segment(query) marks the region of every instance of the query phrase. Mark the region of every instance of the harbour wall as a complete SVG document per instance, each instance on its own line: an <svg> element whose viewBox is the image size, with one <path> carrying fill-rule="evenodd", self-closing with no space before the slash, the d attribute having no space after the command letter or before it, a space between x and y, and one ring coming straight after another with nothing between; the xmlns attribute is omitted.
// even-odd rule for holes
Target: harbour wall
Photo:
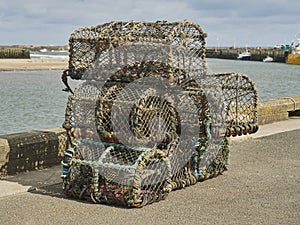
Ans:
<svg viewBox="0 0 300 225"><path fill-rule="evenodd" d="M273 58L275 63L276 62L280 62L285 63L286 58L288 54L288 51L286 50L270 48L207 48L206 51L206 57L209 58L233 59L237 59L239 53L243 52L247 50L251 53L251 59L249 60L258 61L262 61L265 57L269 56Z"/></svg>
<svg viewBox="0 0 300 225"><path fill-rule="evenodd" d="M6 175L10 175L26 171L44 169L44 168L59 164L62 158L64 152L68 147L68 143L66 134L65 129L59 128L52 129L33 131L3 135L0 136L0 176Z"/></svg>
<svg viewBox="0 0 300 225"><path fill-rule="evenodd" d="M29 59L30 57L30 51L29 49L19 48L0 48L0 59L3 58L7 58L24 59Z"/></svg>
<svg viewBox="0 0 300 225"><path fill-rule="evenodd" d="M277 98L269 100L262 100L258 101L258 107L257 105L258 115L258 124L261 125L267 124L280 121L286 120L291 116L300 116L300 96L292 96L294 97L289 97Z"/></svg>
<svg viewBox="0 0 300 225"><path fill-rule="evenodd" d="M11 175L26 171L42 169L48 167L59 164L63 156L65 150L69 147L65 130L61 128L53 128L55 129L40 130L4 135L0 135L0 176ZM262 100L258 101L258 121L259 125L267 124L279 121L286 120L291 116L300 116L300 96L296 96L294 97L287 97L268 100Z"/></svg>

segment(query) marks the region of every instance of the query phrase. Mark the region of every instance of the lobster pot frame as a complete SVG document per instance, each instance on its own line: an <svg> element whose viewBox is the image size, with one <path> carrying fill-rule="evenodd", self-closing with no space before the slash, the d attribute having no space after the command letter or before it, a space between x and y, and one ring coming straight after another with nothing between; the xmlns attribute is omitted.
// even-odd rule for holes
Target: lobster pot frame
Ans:
<svg viewBox="0 0 300 225"><path fill-rule="evenodd" d="M68 99L63 127L66 129L72 147L64 153L62 176L66 195L90 200L96 203L117 204L132 207L140 207L150 203L164 199L170 191L188 186L223 173L228 162L229 149L227 137L257 132L257 93L253 82L245 75L237 73L215 74L210 75L206 73L205 53L205 35L199 25L187 21L174 23L164 22L147 23L143 22L113 22L93 27L78 29L71 34L69 68L63 74L62 79L71 94ZM68 77L82 81L73 91L68 84Z"/></svg>

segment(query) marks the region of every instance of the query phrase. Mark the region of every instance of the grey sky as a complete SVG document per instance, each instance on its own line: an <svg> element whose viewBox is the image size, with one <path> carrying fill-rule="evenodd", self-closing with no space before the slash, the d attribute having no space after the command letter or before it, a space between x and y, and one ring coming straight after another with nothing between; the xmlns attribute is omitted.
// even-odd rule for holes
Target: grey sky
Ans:
<svg viewBox="0 0 300 225"><path fill-rule="evenodd" d="M108 22L113 20L124 21L134 20L135 21L154 21L158 20L179 21L186 19L198 23L208 35L207 42L207 46L272 46L276 44L288 44L294 39L296 34L300 33L300 0L254 0L248 1L236 0L119 0L3 0L0 3L0 45L22 44L45 45L64 45L68 44L69 35L75 29L86 26L91 26Z"/></svg>

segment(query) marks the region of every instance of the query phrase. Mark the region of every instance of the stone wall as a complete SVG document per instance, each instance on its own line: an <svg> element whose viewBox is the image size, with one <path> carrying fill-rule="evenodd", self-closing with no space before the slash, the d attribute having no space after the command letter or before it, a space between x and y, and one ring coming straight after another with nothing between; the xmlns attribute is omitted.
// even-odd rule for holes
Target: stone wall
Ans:
<svg viewBox="0 0 300 225"><path fill-rule="evenodd" d="M58 129L53 129L38 131L34 131L3 135L0 136L0 175L8 175L15 174L21 172L33 170L42 169L49 166L58 165L62 157L64 152L67 148L67 137L65 133L64 129L56 128Z"/></svg>
<svg viewBox="0 0 300 225"><path fill-rule="evenodd" d="M258 101L258 121L259 125L261 125L271 123L278 121L287 120L289 116L300 116L300 96L296 96L292 97L279 98L268 100Z"/></svg>

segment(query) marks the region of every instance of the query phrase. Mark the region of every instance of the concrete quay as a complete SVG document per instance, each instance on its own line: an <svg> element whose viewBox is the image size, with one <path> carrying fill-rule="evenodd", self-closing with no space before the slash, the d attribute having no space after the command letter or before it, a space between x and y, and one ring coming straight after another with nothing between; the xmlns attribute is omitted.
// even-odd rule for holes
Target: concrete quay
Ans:
<svg viewBox="0 0 300 225"><path fill-rule="evenodd" d="M295 225L300 223L300 142L300 117L290 117L288 120L262 125L257 133L247 138L238 141L235 137L231 143L230 164L227 172L220 176L171 193L165 200L137 209L131 209L99 204L92 204L88 202L66 197L61 193L60 166L54 166L43 170L33 171L12 176L3 177L0 181L0 218L2 225L20 224L24 225L47 224L123 224L174 224L228 224L232 225L255 224L291 224Z"/></svg>

